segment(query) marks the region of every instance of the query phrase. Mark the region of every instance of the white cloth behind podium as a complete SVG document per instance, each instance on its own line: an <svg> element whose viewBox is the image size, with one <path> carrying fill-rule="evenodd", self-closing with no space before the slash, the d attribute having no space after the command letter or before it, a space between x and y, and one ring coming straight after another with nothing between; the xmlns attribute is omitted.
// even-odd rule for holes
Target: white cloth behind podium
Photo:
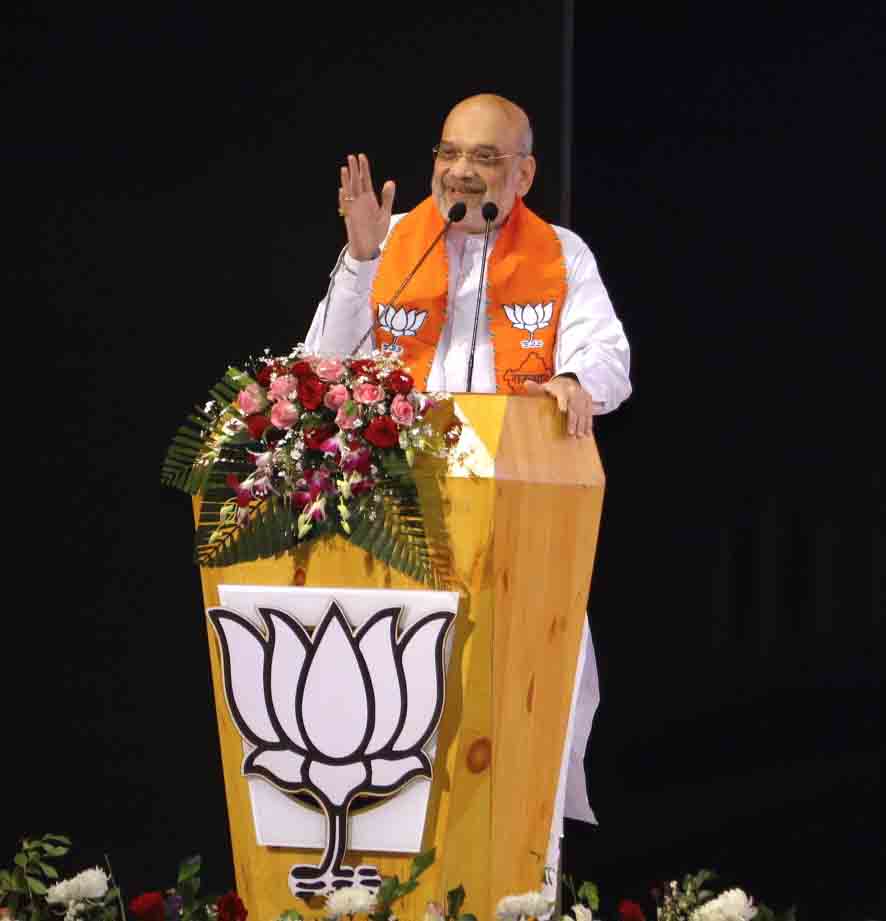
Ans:
<svg viewBox="0 0 886 921"><path fill-rule="evenodd" d="M599 704L599 683L595 652L587 620L583 628L562 760L545 863L546 868L544 892L552 901L556 896L556 875L559 864L560 848L564 817L595 824L596 820L588 798L584 765L584 758L595 712Z"/></svg>

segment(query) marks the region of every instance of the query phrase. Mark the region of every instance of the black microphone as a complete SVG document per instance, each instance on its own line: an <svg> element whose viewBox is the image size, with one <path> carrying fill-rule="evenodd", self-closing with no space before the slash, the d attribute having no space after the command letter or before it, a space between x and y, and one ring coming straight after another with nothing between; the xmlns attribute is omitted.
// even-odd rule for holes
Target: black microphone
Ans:
<svg viewBox="0 0 886 921"><path fill-rule="evenodd" d="M471 346L467 374L466 392L471 392L472 378L481 304L484 293L484 280L488 243L492 224L498 216L498 207L492 202L487 202L482 205L481 214L486 223L477 301Z"/></svg>
<svg viewBox="0 0 886 921"><path fill-rule="evenodd" d="M446 234L451 224L460 222L466 216L467 208L464 202L456 202L449 210L446 221L443 228L435 238L395 293L392 298L388 307L395 307L397 299L442 237ZM356 354L377 326L377 316L373 318L373 323L350 354L351 357Z"/></svg>

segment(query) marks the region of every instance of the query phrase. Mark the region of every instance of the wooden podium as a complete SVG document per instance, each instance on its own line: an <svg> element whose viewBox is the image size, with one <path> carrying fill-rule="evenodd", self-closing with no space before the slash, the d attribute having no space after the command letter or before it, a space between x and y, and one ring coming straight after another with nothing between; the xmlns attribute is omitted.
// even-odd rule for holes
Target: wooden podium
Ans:
<svg viewBox="0 0 886 921"><path fill-rule="evenodd" d="M446 891L463 883L467 894L465 909L490 920L499 897L538 888L541 884L602 506L604 478L594 439L571 439L552 399L467 394L454 396L466 423L450 472L440 485L452 554L452 583L444 587L459 591L460 600L422 849L437 847L437 862L422 876L422 885L395 908L398 918L421 919L429 900L443 902ZM288 892L287 875L291 865L316 857L316 852L257 845L246 781L242 775L243 745L226 705L217 639L210 629L209 644L238 891L255 921L273 921L283 909L296 907L308 917L322 917L322 904L309 909ZM326 587L425 588L339 537L308 544L279 558L201 571L206 607L219 605L219 584ZM412 856L348 852L349 863L373 863L385 875L407 876Z"/></svg>

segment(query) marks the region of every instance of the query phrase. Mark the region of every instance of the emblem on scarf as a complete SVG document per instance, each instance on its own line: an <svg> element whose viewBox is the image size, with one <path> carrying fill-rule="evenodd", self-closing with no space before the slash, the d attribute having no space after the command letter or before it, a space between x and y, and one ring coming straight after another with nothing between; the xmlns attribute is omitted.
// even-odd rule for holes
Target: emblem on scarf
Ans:
<svg viewBox="0 0 886 921"><path fill-rule="evenodd" d="M403 337L414 336L422 326L427 316L427 311L409 310L379 303L378 308L378 323L381 328L392 336L392 343L386 343L381 346L382 351L396 353L403 351L403 347L397 344L397 339Z"/></svg>
<svg viewBox="0 0 886 921"><path fill-rule="evenodd" d="M543 347L544 341L533 337L538 330L549 327L552 318L553 302L543 304L524 304L503 305L503 309L512 325L516 329L525 330L528 334L528 338L520 342L521 347L526 349Z"/></svg>
<svg viewBox="0 0 886 921"><path fill-rule="evenodd" d="M524 393L526 380L542 384L550 380L553 375L552 368L547 365L542 354L533 351L528 353L527 357L518 368L506 370L504 378L512 393Z"/></svg>
<svg viewBox="0 0 886 921"><path fill-rule="evenodd" d="M247 748L242 773L262 777L286 794L309 797L323 811L326 821L326 843L319 865L297 864L290 869L289 888L297 897L328 894L340 888L358 884L375 891L382 883L375 866L347 867L342 864L347 847L348 812L354 803L393 796L416 777L431 778L431 761L424 749L436 731L444 704L444 646L455 613L443 611L426 614L404 631L399 628L402 606L379 610L354 629L337 602L332 602L317 625L311 629L289 614L270 608L259 608L260 625L226 608L214 608L207 612L220 644L225 692L232 719Z"/></svg>

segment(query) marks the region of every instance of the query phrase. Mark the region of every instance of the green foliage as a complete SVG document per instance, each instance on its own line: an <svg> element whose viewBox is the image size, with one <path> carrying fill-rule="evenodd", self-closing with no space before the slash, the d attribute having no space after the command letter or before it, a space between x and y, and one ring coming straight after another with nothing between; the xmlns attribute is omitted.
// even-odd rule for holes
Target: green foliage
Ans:
<svg viewBox="0 0 886 921"><path fill-rule="evenodd" d="M70 851L71 841L67 836L56 834L46 834L40 838L26 837L20 841L20 850L14 855L12 868L0 870L0 905L6 907L14 918L25 918L29 921L41 921L50 917L50 909L45 900L48 887L58 880L59 874L52 862L66 855Z"/></svg>
<svg viewBox="0 0 886 921"><path fill-rule="evenodd" d="M207 921L213 913L209 910L215 906L216 898L200 895L201 880L200 875L202 860L200 855L195 855L182 860L178 869L175 892L182 900L181 921Z"/></svg>
<svg viewBox="0 0 886 921"><path fill-rule="evenodd" d="M281 913L278 918L278 921L304 921L303 915L294 909L290 909Z"/></svg>
<svg viewBox="0 0 886 921"><path fill-rule="evenodd" d="M68 906L51 904L46 899L52 885L59 881L59 872L52 862L69 854L72 841L65 835L47 834L40 838L25 838L21 840L20 849L13 857L13 867L8 870L0 870L0 904L8 910L13 918L23 921L49 921L64 916ZM102 898L81 900L78 917L86 921L117 921L121 914L119 891L109 879L108 889Z"/></svg>
<svg viewBox="0 0 886 921"><path fill-rule="evenodd" d="M583 904L595 912L599 910L600 901L598 888L596 884L590 881L583 881L576 891L575 880L567 874L563 874L562 879L564 884L571 894L572 905L579 904Z"/></svg>
<svg viewBox="0 0 886 921"><path fill-rule="evenodd" d="M587 905L593 911L599 910L600 903L598 887L595 883L588 881L584 881L579 888L577 894L577 900Z"/></svg>

